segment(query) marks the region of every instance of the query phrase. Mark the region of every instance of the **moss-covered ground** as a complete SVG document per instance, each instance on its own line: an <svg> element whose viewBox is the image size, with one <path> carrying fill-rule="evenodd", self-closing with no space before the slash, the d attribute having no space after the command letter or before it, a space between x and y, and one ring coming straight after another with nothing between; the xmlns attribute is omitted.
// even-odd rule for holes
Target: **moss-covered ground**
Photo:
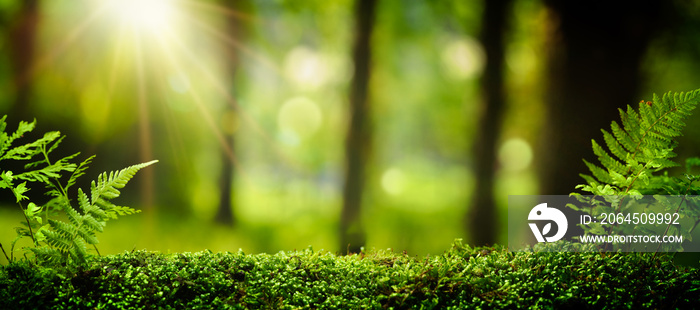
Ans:
<svg viewBox="0 0 700 310"><path fill-rule="evenodd" d="M545 251L511 252L501 246L472 248L457 241L452 247L439 256L416 257L384 250L344 256L322 251L308 250L273 254L217 253L210 252L165 254L140 251L96 258L87 268L43 268L24 260L0 267L0 309L127 309L131 308L192 309L443 309L486 308L548 308L603 309L637 308L680 309L700 307L700 273L699 269L674 265L670 255L646 253L550 252Z"/></svg>

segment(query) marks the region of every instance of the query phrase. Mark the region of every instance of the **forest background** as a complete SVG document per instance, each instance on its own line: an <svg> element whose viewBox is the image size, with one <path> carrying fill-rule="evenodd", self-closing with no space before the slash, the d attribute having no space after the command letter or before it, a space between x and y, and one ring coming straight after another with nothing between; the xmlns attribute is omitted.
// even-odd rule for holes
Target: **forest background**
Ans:
<svg viewBox="0 0 700 310"><path fill-rule="evenodd" d="M389 248L417 255L442 253L457 237L475 245L506 243L507 195L569 194L586 170L582 157L593 161L590 140L602 138L600 130L619 118L617 109L668 91L689 91L700 87L700 4L695 1L538 1L532 0L436 1L344 0L338 1L208 0L83 0L79 1L1 0L0 5L0 115L8 114L9 131L21 120L38 120L34 135L57 129L67 136L58 152L67 155L80 150L79 161L93 154L98 156L79 187L86 189L98 173L156 159L161 162L139 173L117 202L144 211L109 223L99 246L102 255L137 249L167 252L221 251L272 252L310 247L341 253L368 248ZM9 191L0 195L0 243L10 244L22 216ZM677 150L681 158L700 155L700 116L692 117ZM38 203L46 199L41 188L32 188L31 198ZM17 163L3 164L2 170L22 169Z"/></svg>

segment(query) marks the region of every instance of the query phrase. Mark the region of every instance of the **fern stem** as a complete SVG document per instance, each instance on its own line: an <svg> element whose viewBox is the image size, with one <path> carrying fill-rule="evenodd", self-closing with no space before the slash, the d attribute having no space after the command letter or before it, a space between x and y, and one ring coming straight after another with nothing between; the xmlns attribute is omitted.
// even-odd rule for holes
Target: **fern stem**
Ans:
<svg viewBox="0 0 700 310"><path fill-rule="evenodd" d="M693 233L692 232L696 229L694 228L697 228L698 224L700 224L700 220L699 220L695 222L693 226L688 232L689 235Z"/></svg>
<svg viewBox="0 0 700 310"><path fill-rule="evenodd" d="M8 256L5 251L1 243L0 244L0 251L1 249L4 255L8 261L8 263L12 263L12 261Z"/></svg>
<svg viewBox="0 0 700 310"><path fill-rule="evenodd" d="M687 194L691 187L693 182L689 182L687 187L684 193L683 198L674 213L678 213L681 208L681 207L686 200ZM667 234L670 228L672 223L670 221L662 235L662 239ZM654 254L654 258L658 252L660 248L662 243L659 243L656 250ZM696 221L696 225L697 227L697 223Z"/></svg>
<svg viewBox="0 0 700 310"><path fill-rule="evenodd" d="M34 235L33 231L31 227L31 223L25 212L25 208L23 207L21 202L18 202L18 204L27 223L27 226L30 233L30 236L32 240L35 247L38 247L38 244L34 236Z"/></svg>
<svg viewBox="0 0 700 310"><path fill-rule="evenodd" d="M624 194L627 194L632 187L633 185L639 177L644 171L648 170L648 167L651 162L647 162L644 167L644 168L639 171L634 177L628 186L625 190ZM629 173L631 169L631 167L629 167L627 173Z"/></svg>
<svg viewBox="0 0 700 310"><path fill-rule="evenodd" d="M60 189L61 193L67 198L68 196L66 191L63 187L60 182L61 181L57 179L55 180L56 184L50 184L56 188ZM48 166L51 166L52 164L49 158L48 153L46 150L46 146L42 144L41 149L42 153ZM48 209L47 211L47 221L48 219ZM60 141L62 139L59 139L59 143Z"/></svg>
<svg viewBox="0 0 700 310"><path fill-rule="evenodd" d="M625 191L624 194L626 195L638 178L644 171L648 169L648 165L651 163L649 162L645 164L644 169L640 170L637 174L632 180L632 181ZM622 197L622 198L615 212L619 212L621 207L623 204L625 197ZM612 226L616 227L617 225L617 223L616 223ZM628 174L630 169L632 168L628 168ZM612 227L611 230L612 232Z"/></svg>
<svg viewBox="0 0 700 310"><path fill-rule="evenodd" d="M682 205L686 200L686 195L684 195L683 198L675 212L676 213L679 211ZM666 236L669 230L672 223L669 223L666 228L663 234L662 233L662 238ZM654 258L660 249L662 243L659 243L659 244L656 249L652 258Z"/></svg>

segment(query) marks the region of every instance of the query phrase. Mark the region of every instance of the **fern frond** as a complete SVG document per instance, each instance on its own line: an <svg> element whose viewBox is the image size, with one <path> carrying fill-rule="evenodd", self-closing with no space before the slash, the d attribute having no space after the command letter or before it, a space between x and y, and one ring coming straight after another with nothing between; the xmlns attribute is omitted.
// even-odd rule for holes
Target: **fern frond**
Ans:
<svg viewBox="0 0 700 310"><path fill-rule="evenodd" d="M89 215L89 216L94 218L95 219L99 219L103 221L109 217L106 211L96 206L90 209L87 209L87 213L84 215Z"/></svg>
<svg viewBox="0 0 700 310"><path fill-rule="evenodd" d="M99 242L94 233L103 231L107 220L116 218L117 215L132 214L138 211L127 207L119 207L108 201L119 196L119 189L124 187L137 171L156 162L152 161L147 163L131 166L119 171L99 174L97 181L91 182L91 198L82 189L78 189L78 196L77 201L80 212L72 207L69 202L62 206L68 218L68 223L59 220L49 219L51 230L46 231L46 243L65 255L69 255L74 262L84 265L87 255L87 244L95 244ZM84 161L76 170L73 175L82 174L86 165L91 161L92 157Z"/></svg>
<svg viewBox="0 0 700 310"><path fill-rule="evenodd" d="M96 182L92 182L89 196L79 188L77 198L78 208L74 208L67 192L85 172L95 156L90 156L79 164L71 162L79 153L67 156L55 161L49 156L65 138L58 131L48 132L40 139L18 146L13 146L13 142L35 128L35 122L21 122L15 132L11 134L5 132L7 115L0 118L0 161L7 159L25 161L23 173L0 170L0 189L9 188L14 195L26 221L21 223L23 227L16 228L17 237L11 243L13 252L17 241L24 237L31 237L35 248L25 248L33 253L38 260L44 262L59 262L63 265L84 265L88 259L87 245L99 243L95 233L103 231L107 220L114 219L119 215L133 214L140 211L115 205L109 201L120 196L120 191L134 175L137 171L156 162L156 161L135 165L119 171L100 174ZM51 199L41 207L31 202L25 208L20 202L28 198L24 195L28 190L30 181L44 184ZM53 218L62 210L68 220L60 220ZM66 178L66 172L71 173L64 186L61 180Z"/></svg>
<svg viewBox="0 0 700 310"><path fill-rule="evenodd" d="M36 122L35 120L30 123L24 121L20 121L17 130L13 134L9 135L5 132L6 127L7 123L5 121L8 115L4 115L0 120L0 160L7 159L13 159L13 155L6 153L12 144L14 140L22 137L26 133L31 132L35 128Z"/></svg>
<svg viewBox="0 0 700 310"><path fill-rule="evenodd" d="M79 236L89 244L98 244L99 242L94 233L90 232L82 231L83 230L79 231Z"/></svg>
<svg viewBox="0 0 700 310"><path fill-rule="evenodd" d="M74 172L78 168L76 164L69 162L81 153L75 153L75 154L62 158L54 163L38 170L33 170L17 175L17 178L29 181L50 184L49 180L54 179L61 179L61 172ZM44 160L26 165L29 167L36 166L47 162Z"/></svg>
<svg viewBox="0 0 700 310"><path fill-rule="evenodd" d="M76 182L77 178L78 178L84 175L89 165L95 157L95 155L89 157L79 164L77 168L74 170L66 184L65 190L68 191L69 188L73 186Z"/></svg>
<svg viewBox="0 0 700 310"><path fill-rule="evenodd" d="M46 239L47 244L55 248L60 250L65 251L69 250L72 246L72 239L71 241L72 232L69 231L72 227L69 228L67 224L59 221L60 224L51 223L52 230L48 230L44 232Z"/></svg>
<svg viewBox="0 0 700 310"><path fill-rule="evenodd" d="M685 125L684 121L700 102L700 89L685 93L666 93L660 98L654 94L653 101L649 103L642 101L637 109L627 106L626 110L619 109L622 127L616 122L612 122L610 132L602 130L604 142L607 149L593 140L592 144L593 152L598 158L600 166L583 160L593 176L583 176L589 186L584 188L591 190L595 194L600 194L594 191L599 185L604 184L621 186L622 194L629 194L633 188L642 187L653 177L652 173L678 165L671 160L677 155L672 151L678 143L674 139L682 134L682 130ZM641 185L637 180L644 181Z"/></svg>
<svg viewBox="0 0 700 310"><path fill-rule="evenodd" d="M598 180L604 184L611 184L613 183L612 178L611 178L609 173L603 169L589 162L584 159L584 162L591 172L593 177Z"/></svg>
<svg viewBox="0 0 700 310"><path fill-rule="evenodd" d="M90 208L91 205L87 195L83 192L83 190L79 188L78 191L78 204L80 209L84 211Z"/></svg>
<svg viewBox="0 0 700 310"><path fill-rule="evenodd" d="M72 207L72 206L68 205L64 207L64 211L66 214L70 223L75 226L78 227L81 225L83 216L76 210Z"/></svg>
<svg viewBox="0 0 700 310"><path fill-rule="evenodd" d="M603 165L605 167L614 172L621 174L625 173L626 167L621 163L613 158L599 145L593 139L592 144L594 154L598 156L598 158Z"/></svg>
<svg viewBox="0 0 700 310"><path fill-rule="evenodd" d="M71 223L67 223L60 220L49 219L48 221L53 231L57 233L66 237L70 237L77 234L79 228L78 226Z"/></svg>
<svg viewBox="0 0 700 310"><path fill-rule="evenodd" d="M623 145L622 141L618 142L614 135L604 130L601 130L603 134L605 143L609 148L612 154L617 157L617 159L624 161L627 157L629 153ZM615 132L614 127L612 132Z"/></svg>
<svg viewBox="0 0 700 310"><path fill-rule="evenodd" d="M33 142L10 149L6 151L2 157L0 157L0 160L10 159L17 160L29 160L35 155L41 152L41 147L44 146L60 137L60 133L56 131L52 132L48 132L41 138Z"/></svg>
<svg viewBox="0 0 700 310"><path fill-rule="evenodd" d="M158 162L157 160L131 166L116 172L105 173L99 174L97 182L91 182L91 198L92 204L106 205L106 201L117 197L121 194L118 189L123 188L134 175L141 169Z"/></svg>
<svg viewBox="0 0 700 310"><path fill-rule="evenodd" d="M104 226L105 226L105 222L101 222L99 221L94 217L90 214L85 214L82 219L82 224L80 228L79 233L82 232L95 232L93 231L103 232Z"/></svg>
<svg viewBox="0 0 700 310"><path fill-rule="evenodd" d="M88 255L87 250L87 246L85 242L82 238L77 238L73 240L73 246L69 252L73 260L82 264L86 263L86 256Z"/></svg>
<svg viewBox="0 0 700 310"><path fill-rule="evenodd" d="M47 247L38 247L30 249L39 260L46 262L53 263L57 263L61 261L63 257L62 252L56 249Z"/></svg>
<svg viewBox="0 0 700 310"><path fill-rule="evenodd" d="M53 143L49 150L45 154L50 154L63 140L66 136L59 136L56 140L52 141L49 141L40 145L37 149L37 154L40 154L46 148L46 144L53 142L51 143ZM30 169L37 167L43 164L46 164L47 162L46 158L42 156L39 160L26 164L24 168L27 170ZM59 134L61 133L55 132Z"/></svg>

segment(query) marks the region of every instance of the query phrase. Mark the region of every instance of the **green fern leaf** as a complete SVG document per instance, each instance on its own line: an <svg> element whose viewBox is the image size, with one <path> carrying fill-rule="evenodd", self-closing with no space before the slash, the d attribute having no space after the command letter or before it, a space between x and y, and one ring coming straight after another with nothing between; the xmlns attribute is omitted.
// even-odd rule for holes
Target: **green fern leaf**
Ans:
<svg viewBox="0 0 700 310"><path fill-rule="evenodd" d="M614 135L604 130L601 130L604 136L604 140L606 144L609 148L612 154L615 155L618 159L623 160L626 158L629 153L623 146L623 144L616 139ZM614 133L614 128L613 131Z"/></svg>
<svg viewBox="0 0 700 310"><path fill-rule="evenodd" d="M49 180L61 178L63 172L72 172L76 169L77 165L69 162L74 158L80 154L75 152L75 154L65 157L57 161L56 162L41 169L30 171L17 175L17 178L29 181L50 184ZM46 162L45 159L37 162L29 164L24 169L33 168Z"/></svg>
<svg viewBox="0 0 700 310"><path fill-rule="evenodd" d="M84 240L80 238L77 238L73 240L73 246L69 252L73 260L82 264L86 263L86 258L88 254L87 251L87 246Z"/></svg>
<svg viewBox="0 0 700 310"><path fill-rule="evenodd" d="M105 205L106 201L117 197L121 194L118 189L123 188L134 175L138 171L143 168L158 162L157 160L131 166L117 172L103 173L98 176L97 182L91 182L91 198L92 204L98 204Z"/></svg>
<svg viewBox="0 0 700 310"><path fill-rule="evenodd" d="M127 207L117 207L109 201L119 196L119 189L124 187L137 171L156 162L152 161L147 163L131 166L117 172L103 173L98 176L98 180L91 183L91 198L82 189L78 189L78 205L81 212L77 212L68 202L63 208L69 220L69 224L58 220L48 219L53 231L48 231L46 235L47 243L62 253L67 253L73 261L79 264L84 264L88 255L86 244L95 244L99 242L94 232L102 232L108 219L116 219L117 215L132 214L138 211ZM81 175L92 158L86 160L76 168L73 174L76 178Z"/></svg>
<svg viewBox="0 0 700 310"><path fill-rule="evenodd" d="M70 238L71 234L65 231L61 231L57 230L57 226L53 223L50 223L53 230L48 230L44 232L45 237L48 244L53 247L64 251L69 250L72 246L72 241ZM65 222L61 224L66 224Z"/></svg>
<svg viewBox="0 0 700 310"><path fill-rule="evenodd" d="M625 157L619 159L624 160L629 153L634 151L636 144L627 133L627 132L622 129L617 123L613 121L611 125L611 129L614 136L614 141L620 144L624 149Z"/></svg>
<svg viewBox="0 0 700 310"><path fill-rule="evenodd" d="M50 219L49 218L49 223L53 231L60 235L71 238L72 236L77 234L79 228L78 226L71 223L67 223L60 220Z"/></svg>
<svg viewBox="0 0 700 310"><path fill-rule="evenodd" d="M68 205L64 207L64 211L66 214L70 223L76 227L80 226L82 222L82 215L71 206L69 205Z"/></svg>
<svg viewBox="0 0 700 310"><path fill-rule="evenodd" d="M95 157L95 155L89 157L79 164L77 168L74 170L66 184L65 190L68 191L68 189L72 187L76 182L77 178L78 178L84 175L89 165Z"/></svg>
<svg viewBox="0 0 700 310"><path fill-rule="evenodd" d="M51 263L57 263L61 260L63 256L61 251L53 248L45 247L38 247L36 248L32 248L30 249L39 260Z"/></svg>
<svg viewBox="0 0 700 310"><path fill-rule="evenodd" d="M20 146L7 150L1 158L0 156L0 160L10 159L17 160L28 160L40 152L41 152L41 148L60 137L60 133L56 131L46 133L43 137L33 142Z"/></svg>
<svg viewBox="0 0 700 310"><path fill-rule="evenodd" d="M105 225L105 222L101 222L96 219L90 214L85 214L82 219L81 227L82 229L78 231L81 232L92 232L96 231L103 232L103 229Z"/></svg>
<svg viewBox="0 0 700 310"><path fill-rule="evenodd" d="M641 188L649 186L653 177L652 173L678 165L670 159L676 156L673 150L677 144L674 138L680 136L685 125L684 120L700 102L700 90L685 93L666 93L660 98L654 94L652 103L641 102L636 110L628 105L626 110L619 109L622 127L615 122L611 123L611 131L602 130L606 149L593 140L592 145L594 154L598 156L600 166L584 161L594 178L586 176L584 180L588 183L589 187L580 187L590 191L601 185L614 185L621 186L622 194L636 192Z"/></svg>
<svg viewBox="0 0 700 310"><path fill-rule="evenodd" d="M604 167L606 167L610 170L617 173L622 174L625 172L626 168L623 164L613 158L600 146L593 140L592 143L594 154L597 155L599 160L600 160Z"/></svg>
<svg viewBox="0 0 700 310"><path fill-rule="evenodd" d="M6 153L12 144L15 139L21 138L24 134L32 131L35 127L36 121L30 123L22 121L20 121L18 128L12 135L8 135L5 131L7 125L5 121L7 116L7 114L0 119L0 160L7 159L15 159L12 154L8 154Z"/></svg>
<svg viewBox="0 0 700 310"><path fill-rule="evenodd" d="M98 244L99 242L94 233L90 232L82 231L83 230L79 231L79 236L89 244Z"/></svg>
<svg viewBox="0 0 700 310"><path fill-rule="evenodd" d="M611 184L614 182L613 181L609 173L603 169L585 160L584 161L584 162L591 172L593 177L601 182L605 184Z"/></svg>

